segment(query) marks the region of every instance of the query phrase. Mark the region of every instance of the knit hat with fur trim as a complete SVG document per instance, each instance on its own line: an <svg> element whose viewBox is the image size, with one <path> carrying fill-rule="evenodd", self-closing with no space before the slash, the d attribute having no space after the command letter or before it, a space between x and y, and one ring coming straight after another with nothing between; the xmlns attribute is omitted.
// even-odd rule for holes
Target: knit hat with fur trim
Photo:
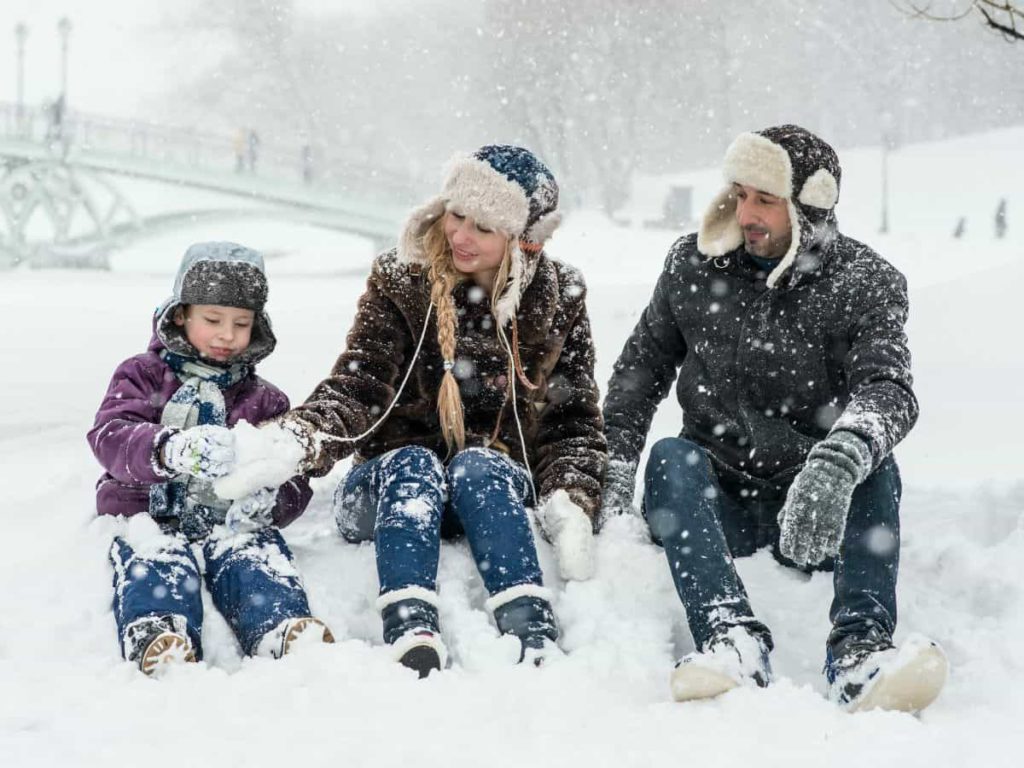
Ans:
<svg viewBox="0 0 1024 768"><path fill-rule="evenodd" d="M159 338L170 351L192 357L198 354L180 327L174 323L174 312L179 307L196 304L225 306L254 310L255 318L249 347L234 362L255 363L269 355L276 345L269 318L264 310L268 294L268 284L265 274L263 257L258 251L230 242L204 242L194 244L187 249L177 272L172 295L157 311L156 331Z"/></svg>
<svg viewBox="0 0 1024 768"><path fill-rule="evenodd" d="M834 209L839 197L841 171L837 155L832 147L816 135L796 125L769 127L759 132L740 134L732 143L725 154L724 175L728 186L716 195L704 216L698 235L698 250L708 258L724 255L744 244L743 232L735 218L736 200L731 184L745 185L787 200L792 231L790 248L767 278L771 288L797 259L797 255L834 237L836 225Z"/></svg>
<svg viewBox="0 0 1024 768"><path fill-rule="evenodd" d="M412 211L399 240L399 257L408 263L426 263L421 239L431 225L447 211L452 210L472 218L481 225L506 234L515 240L510 268L508 288L498 302L498 320L503 323L515 313L522 293L531 281L539 252L561 221L561 215L557 210L559 191L553 174L534 154L525 148L509 145L487 145L468 155L455 155L446 167L441 194Z"/></svg>

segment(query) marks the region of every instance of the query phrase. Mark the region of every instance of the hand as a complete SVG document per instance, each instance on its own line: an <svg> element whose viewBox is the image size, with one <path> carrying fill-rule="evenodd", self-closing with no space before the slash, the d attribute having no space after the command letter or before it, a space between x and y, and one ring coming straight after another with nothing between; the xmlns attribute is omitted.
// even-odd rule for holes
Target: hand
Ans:
<svg viewBox="0 0 1024 768"><path fill-rule="evenodd" d="M172 433L165 442L161 450L161 459L165 467L178 474L187 474L206 481L212 481L229 473L234 465L235 459L234 435L225 427L213 425L201 425Z"/></svg>
<svg viewBox="0 0 1024 768"><path fill-rule="evenodd" d="M273 523L273 513L276 503L278 491L276 488L261 488L249 495L232 502L225 516L225 525L234 533L252 533L267 527Z"/></svg>
<svg viewBox="0 0 1024 768"><path fill-rule="evenodd" d="M635 466L625 461L611 459L608 464L602 495L599 521L603 523L613 516L638 513L633 504L635 485Z"/></svg>
<svg viewBox="0 0 1024 768"><path fill-rule="evenodd" d="M553 545L561 577L566 580L587 580L593 576L595 568L595 544L591 518L573 501L565 490L559 489L553 493L536 509L535 514L543 534Z"/></svg>
<svg viewBox="0 0 1024 768"><path fill-rule="evenodd" d="M856 487L871 471L871 454L868 444L854 433L840 430L832 434L814 446L809 453L804 467L796 477L788 491L786 500L778 515L781 554L801 566L818 564L827 557L837 555L843 538L852 495Z"/></svg>
<svg viewBox="0 0 1024 768"><path fill-rule="evenodd" d="M214 491L222 499L242 499L262 488L272 487L276 488L298 474L311 449L311 440L306 436L304 426L298 422L283 419L268 422L257 428L240 420L232 431L237 435L237 461L229 473L214 483Z"/></svg>

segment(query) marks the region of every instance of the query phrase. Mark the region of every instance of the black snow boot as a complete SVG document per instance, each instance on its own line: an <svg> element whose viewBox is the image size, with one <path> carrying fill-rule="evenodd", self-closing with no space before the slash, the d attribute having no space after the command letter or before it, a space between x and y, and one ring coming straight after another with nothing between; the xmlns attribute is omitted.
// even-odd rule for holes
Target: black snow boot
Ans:
<svg viewBox="0 0 1024 768"><path fill-rule="evenodd" d="M447 663L447 651L440 636L436 593L420 587L409 587L382 594L376 604L382 615L384 641L392 647L394 656L402 665L416 671L421 679L426 677L433 671L442 669Z"/></svg>
<svg viewBox="0 0 1024 768"><path fill-rule="evenodd" d="M519 663L527 662L539 667L543 664L546 656L560 652L557 647L558 631L553 611L544 588L536 585L523 585L511 588L491 597L486 603L493 612L499 633L515 635L521 642Z"/></svg>

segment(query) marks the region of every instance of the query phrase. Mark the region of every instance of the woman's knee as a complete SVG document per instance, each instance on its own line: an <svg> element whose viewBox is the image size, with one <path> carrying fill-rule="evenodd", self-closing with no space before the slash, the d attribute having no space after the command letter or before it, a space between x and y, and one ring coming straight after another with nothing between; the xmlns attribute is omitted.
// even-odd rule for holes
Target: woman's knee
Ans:
<svg viewBox="0 0 1024 768"><path fill-rule="evenodd" d="M425 447L417 445L409 445L392 451L384 455L381 459L381 475L389 477L388 482L393 482L393 478L403 481L417 479L427 482L435 483L443 481L445 473L443 465L435 452Z"/></svg>
<svg viewBox="0 0 1024 768"><path fill-rule="evenodd" d="M696 443L685 438L667 437L658 441L652 446L646 467L645 478L649 481L657 479L661 475L674 477L699 475L705 477L709 476L710 463L706 451Z"/></svg>

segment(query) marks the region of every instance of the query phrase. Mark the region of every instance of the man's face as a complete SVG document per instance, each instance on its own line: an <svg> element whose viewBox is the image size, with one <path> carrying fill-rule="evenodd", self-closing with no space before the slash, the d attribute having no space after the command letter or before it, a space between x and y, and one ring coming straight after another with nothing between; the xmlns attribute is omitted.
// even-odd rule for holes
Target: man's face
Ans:
<svg viewBox="0 0 1024 768"><path fill-rule="evenodd" d="M778 259L783 257L790 246L792 235L791 224L786 200L751 187L733 183L731 192L736 199L736 219L743 232L745 249L751 255L765 259Z"/></svg>

